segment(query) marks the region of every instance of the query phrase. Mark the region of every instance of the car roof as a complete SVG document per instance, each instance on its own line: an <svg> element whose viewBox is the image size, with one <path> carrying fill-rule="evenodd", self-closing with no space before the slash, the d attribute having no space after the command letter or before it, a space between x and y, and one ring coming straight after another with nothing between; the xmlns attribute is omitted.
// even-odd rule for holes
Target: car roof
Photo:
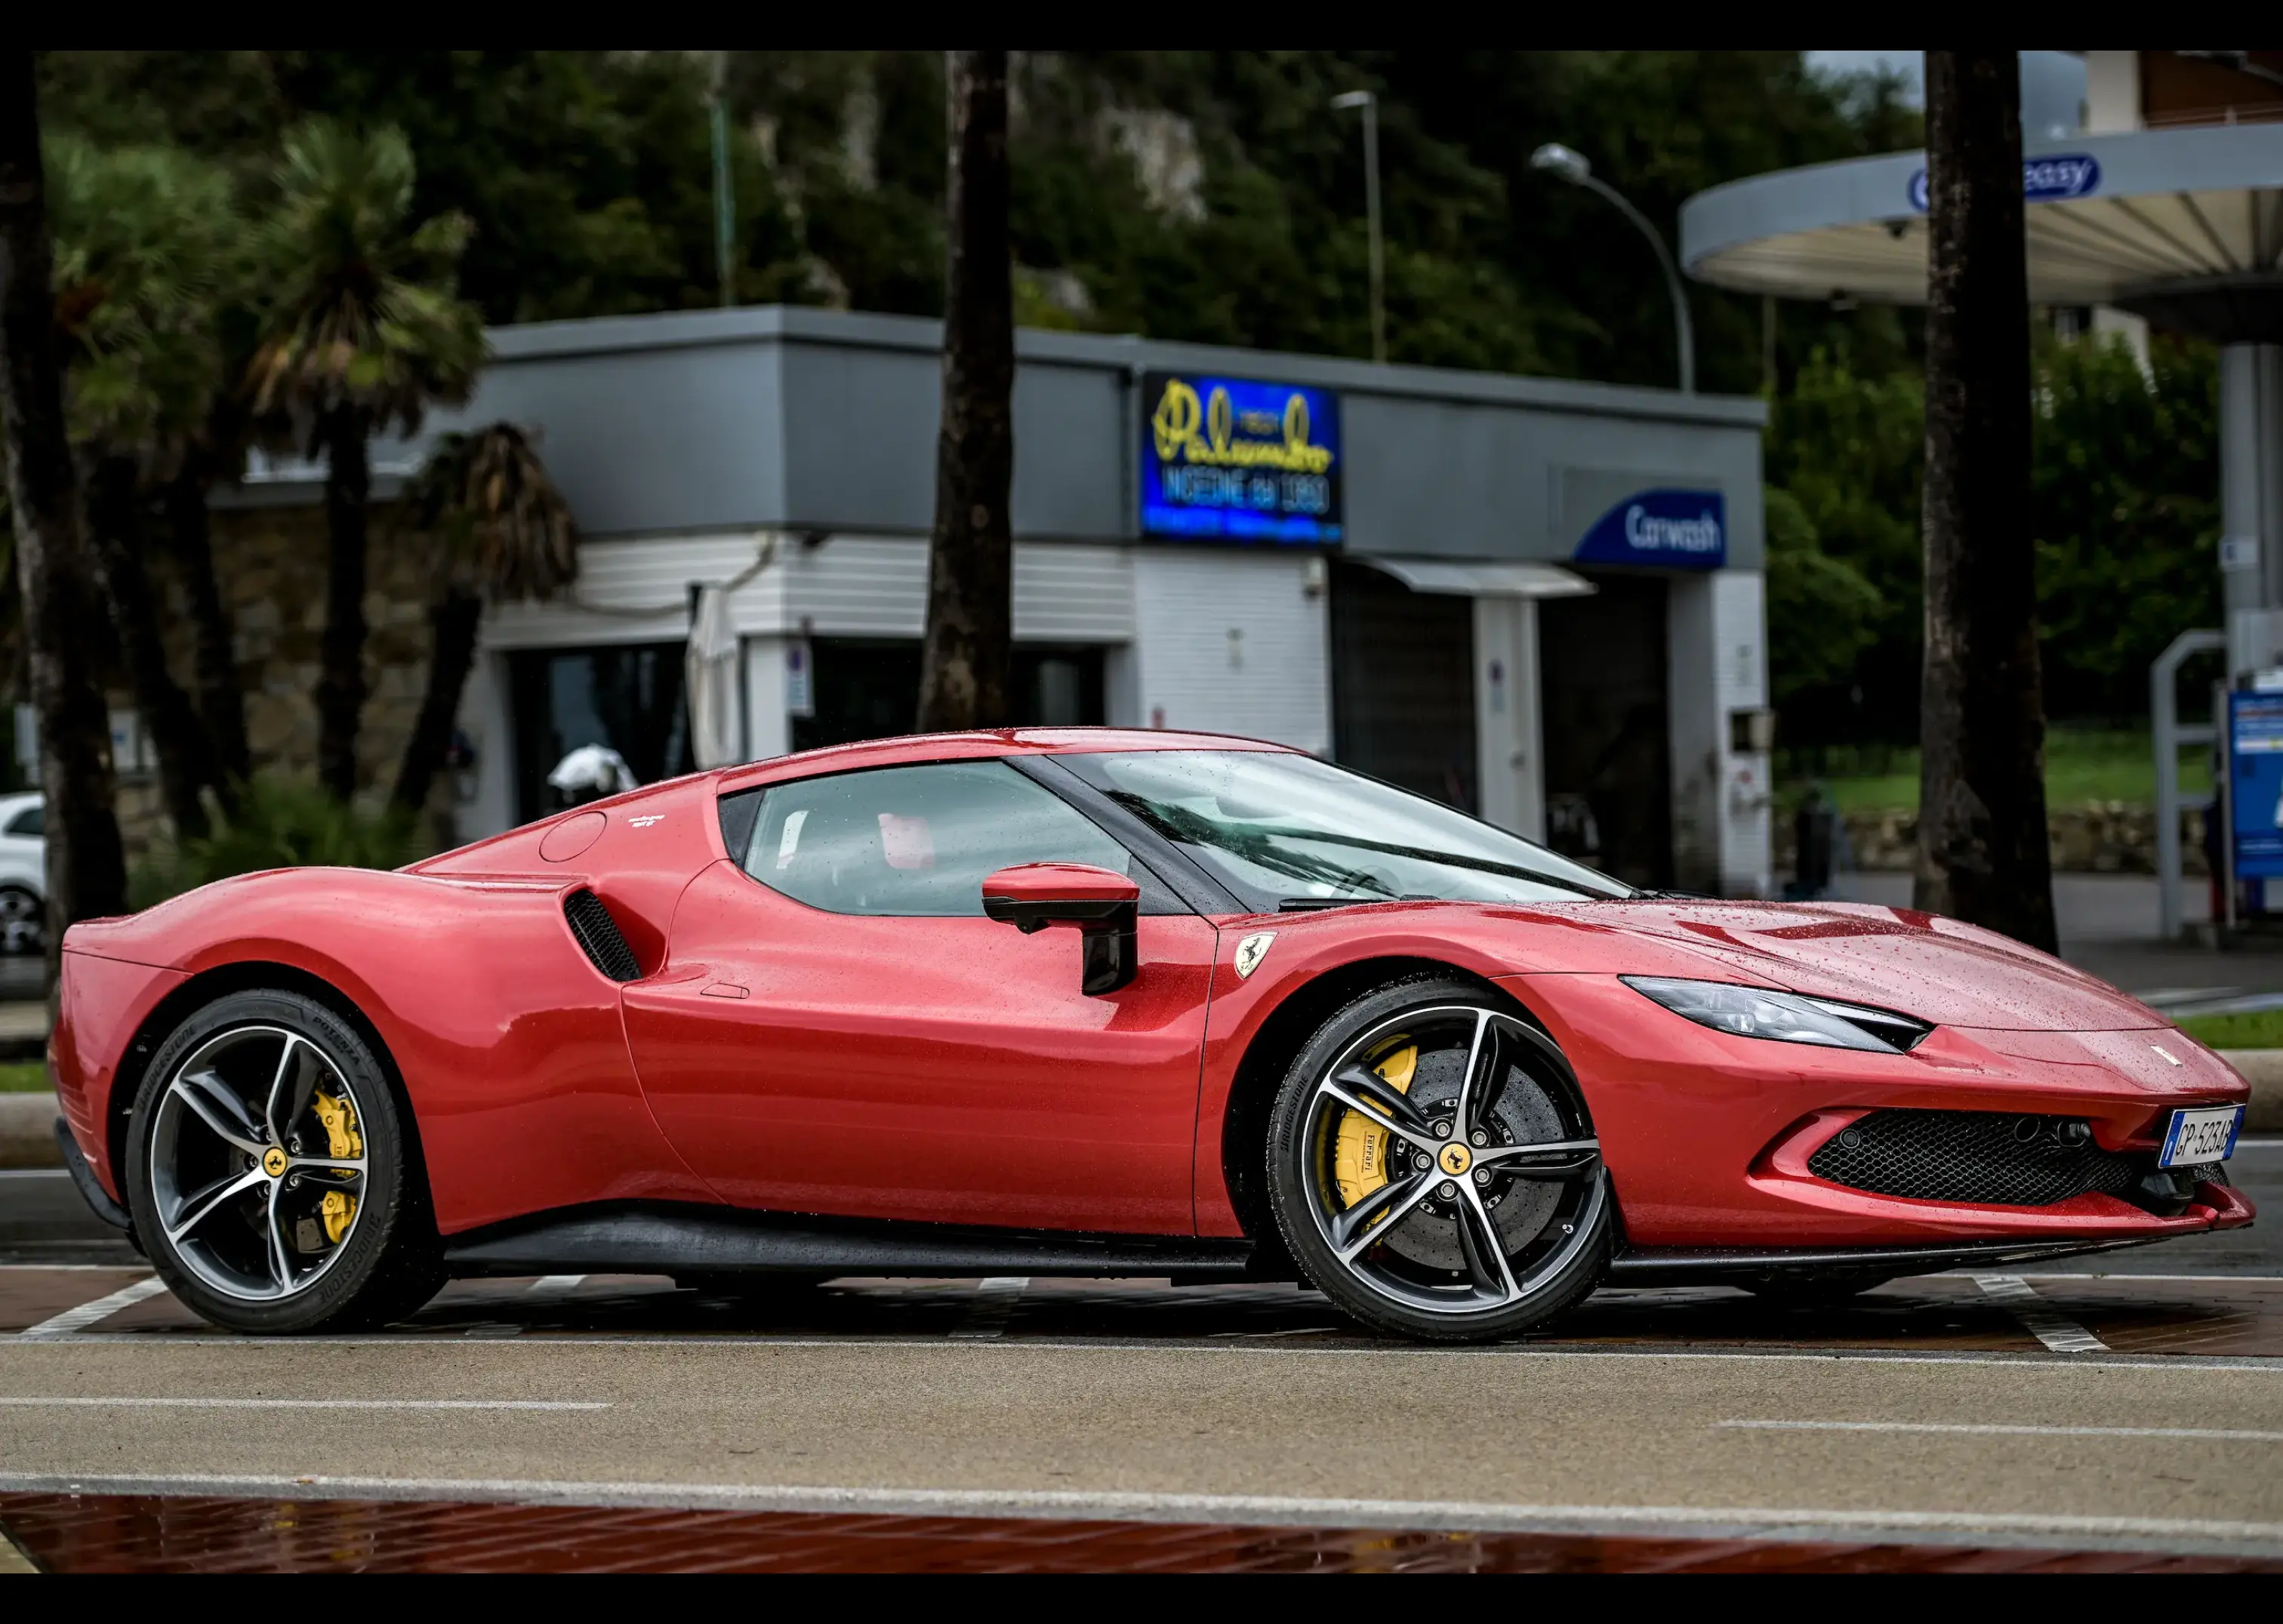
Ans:
<svg viewBox="0 0 2283 1624"><path fill-rule="evenodd" d="M753 785L818 773L949 760L984 759L1010 755L1184 750L1303 753L1286 745L1229 735L1173 730L1095 727L980 730L908 736L826 747L721 769L719 783L724 793Z"/></svg>

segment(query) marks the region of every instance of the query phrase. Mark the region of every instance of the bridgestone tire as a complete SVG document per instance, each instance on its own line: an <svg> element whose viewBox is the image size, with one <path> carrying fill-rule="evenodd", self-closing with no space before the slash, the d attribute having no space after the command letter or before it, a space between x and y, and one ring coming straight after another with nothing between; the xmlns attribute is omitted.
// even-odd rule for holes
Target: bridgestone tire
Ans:
<svg viewBox="0 0 2283 1624"><path fill-rule="evenodd" d="M1266 1183L1280 1235L1309 1281L1346 1313L1370 1327L1412 1338L1452 1342L1479 1342L1511 1337L1547 1323L1579 1304L1595 1289L1606 1270L1614 1227L1615 1202L1602 1171L1591 1175L1605 1182L1592 1217L1558 1270L1523 1297L1500 1308L1458 1315L1420 1310L1375 1291L1341 1263L1312 1217L1305 1189L1305 1148L1300 1142L1309 1102L1321 1075L1359 1037L1410 1011L1461 1005L1512 1016L1514 1009L1471 982L1437 975L1399 980L1358 997L1328 1020L1294 1060L1282 1086L1269 1124ZM1558 1056L1551 1064L1574 1095L1576 1081Z"/></svg>
<svg viewBox="0 0 2283 1624"><path fill-rule="evenodd" d="M305 995L284 990L248 990L224 995L195 1012L166 1040L145 1073L130 1115L123 1179L137 1234L158 1275L183 1305L215 1325L253 1335L353 1331L386 1323L420 1306L441 1284L440 1249L426 1201L425 1182L386 1070L362 1037L331 1009ZM316 1049L353 1090L366 1165L354 1224L318 1276L288 1295L265 1300L232 1295L199 1278L168 1238L153 1186L151 1137L159 1104L179 1067L201 1047L241 1027L280 1028Z"/></svg>

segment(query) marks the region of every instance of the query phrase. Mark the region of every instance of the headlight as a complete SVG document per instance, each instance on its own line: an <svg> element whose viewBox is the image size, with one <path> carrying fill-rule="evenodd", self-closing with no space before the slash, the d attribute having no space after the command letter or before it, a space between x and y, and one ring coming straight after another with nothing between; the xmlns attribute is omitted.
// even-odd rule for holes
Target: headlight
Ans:
<svg viewBox="0 0 2283 1624"><path fill-rule="evenodd" d="M1627 976L1621 978L1625 984L1671 1011L1701 1025L1736 1035L1876 1052L1908 1052L1933 1029L1928 1024L1896 1012L1780 991L1710 981Z"/></svg>

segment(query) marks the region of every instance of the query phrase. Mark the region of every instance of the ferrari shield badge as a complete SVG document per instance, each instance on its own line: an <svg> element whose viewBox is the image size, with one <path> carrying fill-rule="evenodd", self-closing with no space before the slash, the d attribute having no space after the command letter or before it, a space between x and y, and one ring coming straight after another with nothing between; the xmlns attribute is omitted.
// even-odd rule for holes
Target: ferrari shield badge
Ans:
<svg viewBox="0 0 2283 1624"><path fill-rule="evenodd" d="M1262 932L1249 935L1241 940L1235 950L1234 964L1240 979L1248 979L1260 964L1276 937L1274 932Z"/></svg>

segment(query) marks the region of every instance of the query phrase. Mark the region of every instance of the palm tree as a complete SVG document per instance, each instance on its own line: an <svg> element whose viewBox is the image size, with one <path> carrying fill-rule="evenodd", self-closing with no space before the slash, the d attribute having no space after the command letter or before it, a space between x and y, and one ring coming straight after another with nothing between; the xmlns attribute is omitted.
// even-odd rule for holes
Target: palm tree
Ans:
<svg viewBox="0 0 2283 1624"><path fill-rule="evenodd" d="M1927 325L1924 535L1926 577L1921 809L1914 905L1984 925L2051 952L2055 949L2043 761L2044 730L2030 503L2030 368L2017 65L2014 52L1926 52L1929 295Z"/></svg>
<svg viewBox="0 0 2283 1624"><path fill-rule="evenodd" d="M275 433L327 462L328 590L318 687L320 781L337 799L348 800L356 785L356 740L366 686L362 668L370 436L391 428L413 433L431 403L464 401L487 350L479 313L456 297L454 274L471 230L464 216L450 213L409 226L416 168L405 137L392 127L362 136L325 120L290 131L277 176L281 199L262 235L280 298L251 368L254 410Z"/></svg>
<svg viewBox="0 0 2283 1624"><path fill-rule="evenodd" d="M33 52L10 47L0 51L0 419L7 447L16 560L23 600L30 691L40 729L42 783L46 795L47 957L52 987L64 927L82 918L125 910L125 855L116 818L106 705L93 669L83 627L95 601L85 558L75 477L66 433L51 288L52 245L47 215Z"/></svg>
<svg viewBox="0 0 2283 1624"><path fill-rule="evenodd" d="M152 738L167 803L179 838L199 838L208 829L200 791L211 785L227 801L232 785L204 718L170 672L146 561L153 496L178 481L226 389L217 311L231 293L240 238L230 180L222 170L171 147L101 151L73 138L51 143L57 323L68 353L68 415L86 493L87 518L131 691ZM209 550L191 561L191 597L221 612Z"/></svg>
<svg viewBox="0 0 2283 1624"><path fill-rule="evenodd" d="M499 422L473 432L444 436L406 494L406 518L434 532L443 548L437 597L430 610L433 640L426 691L401 764L391 800L408 813L419 811L447 755L460 699L474 660L478 631L484 603L550 598L575 581L578 570L577 534L567 504L551 480L531 438L510 423Z"/></svg>
<svg viewBox="0 0 2283 1624"><path fill-rule="evenodd" d="M1006 51L949 51L947 74L951 124L947 187L946 316L937 482L918 722L923 730L1000 725L1007 722L1011 634L1010 494L1013 457L1011 398L1014 371Z"/></svg>

